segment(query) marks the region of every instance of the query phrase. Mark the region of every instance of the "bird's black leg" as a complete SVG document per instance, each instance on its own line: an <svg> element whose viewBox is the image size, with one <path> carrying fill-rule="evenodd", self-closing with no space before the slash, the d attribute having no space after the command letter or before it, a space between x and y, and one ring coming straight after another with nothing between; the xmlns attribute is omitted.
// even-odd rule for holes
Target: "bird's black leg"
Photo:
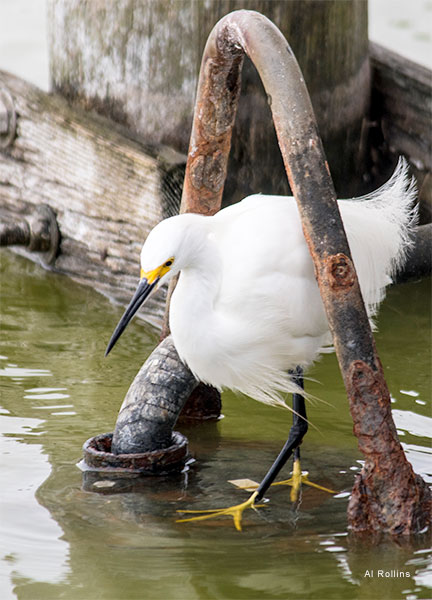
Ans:
<svg viewBox="0 0 432 600"><path fill-rule="evenodd" d="M307 473L302 476L300 466L300 452L299 447L308 429L304 397L302 394L293 394L293 422L288 439L277 458L259 485L248 500L236 505L222 509L210 510L183 510L177 512L199 514L197 516L180 519L176 522L199 521L221 516L232 516L237 530L241 530L242 515L245 510L251 508L255 509L264 506L256 503L262 498L278 474L294 451L294 464L292 477L286 481L278 481L276 485L292 485L291 498L293 502L297 500L300 483L304 483L321 490L332 493L336 492L308 481ZM296 371L291 372L294 381L303 389L303 373L301 368L297 367ZM249 486L238 486L249 490ZM231 483L237 484L233 480Z"/></svg>
<svg viewBox="0 0 432 600"><path fill-rule="evenodd" d="M262 498L280 471L294 451L294 461L299 460L300 456L299 446L308 429L308 423L306 417L305 401L303 395L295 393L293 396L293 424L290 430L288 439L275 461L261 482L257 490L257 495L255 499L258 501ZM304 390L303 371L299 366L292 373L293 377L293 381Z"/></svg>
<svg viewBox="0 0 432 600"><path fill-rule="evenodd" d="M241 530L242 515L245 510L251 508L255 509L264 505L256 504L264 495L293 452L294 456L293 476L287 481L278 481L277 485L287 484L291 486L291 498L293 502L297 500L300 483L305 483L311 486L330 493L335 493L333 491L308 481L307 474L302 476L300 466L300 452L299 447L308 429L304 397L301 393L293 395L293 422L288 439L277 458L256 490L247 500L241 503L227 508L212 510L183 510L178 512L198 514L197 516L180 519L176 522L199 521L221 516L232 516L237 530ZM292 372L293 379L303 390L303 373L301 368L297 367L296 371ZM250 486L244 486L247 490Z"/></svg>

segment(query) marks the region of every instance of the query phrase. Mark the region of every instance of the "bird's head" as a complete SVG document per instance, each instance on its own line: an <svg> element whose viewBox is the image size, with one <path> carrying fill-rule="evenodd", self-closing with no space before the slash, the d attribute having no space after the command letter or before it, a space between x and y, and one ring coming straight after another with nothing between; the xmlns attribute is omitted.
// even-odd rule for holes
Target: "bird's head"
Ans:
<svg viewBox="0 0 432 600"><path fill-rule="evenodd" d="M134 295L118 324L110 340L106 350L105 356L109 353L128 324L141 306L152 293L157 290L161 283L165 283L180 271L188 259L188 237L186 227L192 215L181 215L164 220L158 224L149 234L142 248L141 257L140 279Z"/></svg>

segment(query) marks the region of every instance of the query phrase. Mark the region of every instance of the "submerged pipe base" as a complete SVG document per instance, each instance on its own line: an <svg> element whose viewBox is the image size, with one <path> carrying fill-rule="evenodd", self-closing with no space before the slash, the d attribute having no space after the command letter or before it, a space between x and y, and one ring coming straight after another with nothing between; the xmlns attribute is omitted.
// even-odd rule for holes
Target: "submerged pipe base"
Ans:
<svg viewBox="0 0 432 600"><path fill-rule="evenodd" d="M153 475L164 475L183 470L188 459L188 443L187 438L178 432L172 431L172 443L169 447L142 453L130 454L115 454L111 452L113 433L100 434L87 440L83 446L84 458L78 465L83 472L91 472L124 474Z"/></svg>
<svg viewBox="0 0 432 600"><path fill-rule="evenodd" d="M182 423L199 423L209 421L216 421L220 419L222 405L220 392L212 386L201 383L199 383L192 392L188 398L179 416L178 421Z"/></svg>

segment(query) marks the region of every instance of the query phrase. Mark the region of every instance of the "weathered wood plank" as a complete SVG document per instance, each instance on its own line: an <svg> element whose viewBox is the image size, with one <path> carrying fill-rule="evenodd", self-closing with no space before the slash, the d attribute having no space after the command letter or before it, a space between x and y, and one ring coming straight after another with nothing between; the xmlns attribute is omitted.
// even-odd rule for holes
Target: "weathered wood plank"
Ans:
<svg viewBox="0 0 432 600"><path fill-rule="evenodd" d="M392 155L396 157L402 154L411 162L419 187L419 193L423 222L430 222L432 215L432 138L431 134L432 112L432 71L405 58L375 43L370 43L370 50L373 87L372 106L373 110L372 118L377 123L384 142L384 148L380 148L380 152L387 156Z"/></svg>
<svg viewBox="0 0 432 600"><path fill-rule="evenodd" d="M76 280L91 286L122 303L126 301L135 287L139 272L139 253L142 242L153 226L170 212L169 201L175 206L178 182L170 180L170 171L183 162L183 157L166 149L146 146L107 119L71 108L61 97L44 93L35 87L9 74L0 72L0 87L4 98L7 94L12 100L16 118L16 134L12 142L0 155L0 212L10 215L29 214L36 204L47 204L55 211L62 236L61 252L56 261L55 268ZM150 303L146 315L152 323L159 323L161 312L161 300Z"/></svg>
<svg viewBox="0 0 432 600"><path fill-rule="evenodd" d="M381 112L381 121L383 133L391 151L404 153L419 170L432 170L432 138L430 134L432 111L432 71L374 43L370 43L371 64L373 72L373 83L376 106L375 110Z"/></svg>

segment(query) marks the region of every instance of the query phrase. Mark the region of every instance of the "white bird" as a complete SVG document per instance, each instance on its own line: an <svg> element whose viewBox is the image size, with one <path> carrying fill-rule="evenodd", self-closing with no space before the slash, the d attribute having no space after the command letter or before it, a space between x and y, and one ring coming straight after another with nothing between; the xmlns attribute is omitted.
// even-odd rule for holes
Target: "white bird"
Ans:
<svg viewBox="0 0 432 600"><path fill-rule="evenodd" d="M229 388L265 403L285 405L284 394L300 391L289 372L299 366L305 370L331 343L329 327L315 277L313 264L303 233L295 198L266 195L252 195L210 217L194 214L181 214L162 221L150 233L141 251L141 279L136 293L113 335L107 349L108 353L132 317L146 298L164 282L181 273L171 299L169 323L174 343L180 357L199 380L220 389ZM380 189L362 198L338 201L340 211L369 317L373 318L395 271L403 264L416 214L413 205L416 193L415 186L408 176L406 162L401 158L391 179Z"/></svg>

